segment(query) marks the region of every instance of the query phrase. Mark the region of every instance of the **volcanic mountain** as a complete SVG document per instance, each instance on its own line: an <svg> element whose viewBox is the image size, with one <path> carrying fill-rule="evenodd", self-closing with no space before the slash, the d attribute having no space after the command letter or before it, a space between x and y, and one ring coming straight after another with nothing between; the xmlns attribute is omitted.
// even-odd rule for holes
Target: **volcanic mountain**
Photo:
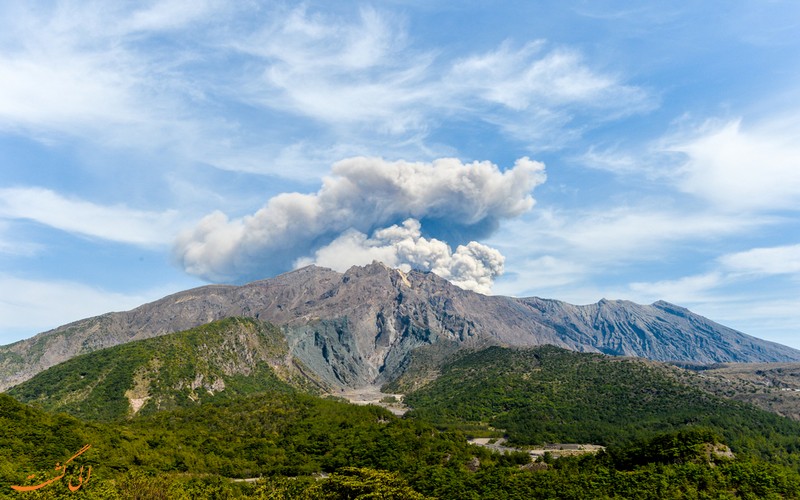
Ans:
<svg viewBox="0 0 800 500"><path fill-rule="evenodd" d="M355 387L392 382L406 370L416 353L449 353L464 347L554 345L577 351L641 357L665 361L689 361L698 363L799 361L800 351L743 334L713 322L680 307L661 301L645 306L626 301L602 300L596 304L577 306L554 300L482 295L456 287L435 274L412 271L407 273L376 263L362 267L353 267L343 274L311 265L276 277L240 286L212 285L177 293L126 312L116 312L81 320L0 348L0 389L5 389L73 356L112 346L188 329L227 317L250 317L279 326L285 336L290 352L320 379L332 387Z"/></svg>

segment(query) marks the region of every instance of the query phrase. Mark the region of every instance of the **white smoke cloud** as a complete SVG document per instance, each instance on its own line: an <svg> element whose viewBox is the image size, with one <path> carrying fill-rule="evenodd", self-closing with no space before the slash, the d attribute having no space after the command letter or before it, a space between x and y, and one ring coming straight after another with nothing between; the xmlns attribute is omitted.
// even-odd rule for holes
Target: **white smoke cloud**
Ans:
<svg viewBox="0 0 800 500"><path fill-rule="evenodd" d="M439 248L437 255L449 252L447 245L465 245L452 254L453 263L442 267L442 276L467 284L476 275L493 275L502 256L473 241L489 235L498 227L501 220L521 215L533 206L532 190L545 180L544 165L524 157L517 160L512 168L502 171L490 162L465 163L453 158L438 159L430 163L398 161L391 162L378 158L354 157L334 163L331 175L323 180L322 188L315 194L286 193L273 197L256 214L232 220L219 211L208 215L195 228L181 234L176 241L174 255L187 272L211 281L222 282L241 282L262 278L290 270L303 257L309 258L343 237L363 238L361 250L373 256L384 252L383 257L370 257L381 261L402 255L403 245L417 247L397 262L434 270L435 260L425 261L423 248ZM398 248L380 250L381 245L369 245L366 235L383 228L372 236L375 241L396 241ZM415 240L407 226L392 226L410 218L418 221L420 236ZM353 251L351 263L365 262L360 252ZM487 282L478 280L473 288L484 286ZM488 270L480 271L478 262Z"/></svg>
<svg viewBox="0 0 800 500"><path fill-rule="evenodd" d="M433 238L429 239L422 237L420 222L414 219L408 219L401 225L396 225L375 231L370 239L363 233L353 230L347 231L328 245L317 250L313 259L306 258L298 261L297 266L315 264L343 272L353 265L365 265L375 260L382 262L388 266L406 271L413 269L432 272L463 288L486 294L490 292L494 279L503 272L504 258L499 251L474 241L464 245L459 245L454 252L445 242Z"/></svg>

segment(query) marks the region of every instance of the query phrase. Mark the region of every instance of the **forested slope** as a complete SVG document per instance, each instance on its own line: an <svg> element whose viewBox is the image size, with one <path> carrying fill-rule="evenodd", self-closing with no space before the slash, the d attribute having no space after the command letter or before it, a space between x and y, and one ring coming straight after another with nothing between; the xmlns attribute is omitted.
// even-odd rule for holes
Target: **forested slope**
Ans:
<svg viewBox="0 0 800 500"><path fill-rule="evenodd" d="M593 443L606 445L625 444L660 432L677 431L689 426L702 426L715 430L738 453L800 465L800 423L759 409L751 405L719 397L682 383L670 367L642 360L574 352L550 346L529 349L513 349L494 347L460 356L443 367L438 379L406 396L406 403L414 409L409 416L433 422L442 427L475 424L504 430L511 442L526 444L553 442Z"/></svg>

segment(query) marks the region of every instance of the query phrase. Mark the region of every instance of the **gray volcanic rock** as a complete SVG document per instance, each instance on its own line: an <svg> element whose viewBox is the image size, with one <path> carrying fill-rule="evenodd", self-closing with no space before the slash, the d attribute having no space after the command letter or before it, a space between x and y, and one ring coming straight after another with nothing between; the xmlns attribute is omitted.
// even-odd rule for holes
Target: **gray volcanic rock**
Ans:
<svg viewBox="0 0 800 500"><path fill-rule="evenodd" d="M561 302L536 298L518 299L534 308L535 320L558 331L565 337L588 344L598 351L609 355L645 357L650 359L664 361L692 361L698 363L715 363L724 360L731 362L749 362L753 359L776 361L795 359L800 352L791 348L752 337L709 320L686 309L663 301L658 301L650 305L642 305L627 301L613 301L604 299L595 304L575 306Z"/></svg>
<svg viewBox="0 0 800 500"><path fill-rule="evenodd" d="M332 386L355 387L391 381L401 374L409 360L409 353L416 348L438 343L456 348L492 345L523 346L551 344L574 350L643 357L662 361L725 362L800 361L800 351L751 337L713 322L680 307L663 302L647 305L605 300L593 305L577 306L553 300L486 296L461 289L433 274L413 271L406 274L378 263L363 267L353 267L344 274L313 266L242 286L211 285L178 293L126 312L116 312L75 322L4 347L0 347L0 389L8 388L55 364L79 354L128 342L183 330L230 316L252 317L281 326L292 354Z"/></svg>

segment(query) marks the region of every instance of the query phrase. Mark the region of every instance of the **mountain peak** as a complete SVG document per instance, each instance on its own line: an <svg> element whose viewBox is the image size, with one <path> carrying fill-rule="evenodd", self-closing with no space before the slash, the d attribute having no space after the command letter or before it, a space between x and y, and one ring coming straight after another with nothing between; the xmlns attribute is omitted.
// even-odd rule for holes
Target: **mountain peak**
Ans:
<svg viewBox="0 0 800 500"><path fill-rule="evenodd" d="M658 300L652 304L652 306L665 311L678 315L683 315L694 314L688 309L663 300Z"/></svg>
<svg viewBox="0 0 800 500"><path fill-rule="evenodd" d="M674 361L688 361L704 363L739 361L800 361L800 351L745 335L662 300L647 306L623 300L602 300L596 304L577 306L550 299L486 296L460 288L432 273L411 270L407 273L376 261L366 266L355 266L342 273L319 266L308 266L271 278L240 286L210 285L175 294L132 310L85 319L8 346L0 347L0 390L22 381L42 370L81 353L183 330L228 317L251 317L280 326L293 355L330 385L355 387L388 382L399 376L417 358L415 353L440 356L463 347L498 345L523 347L550 344L574 350Z"/></svg>

